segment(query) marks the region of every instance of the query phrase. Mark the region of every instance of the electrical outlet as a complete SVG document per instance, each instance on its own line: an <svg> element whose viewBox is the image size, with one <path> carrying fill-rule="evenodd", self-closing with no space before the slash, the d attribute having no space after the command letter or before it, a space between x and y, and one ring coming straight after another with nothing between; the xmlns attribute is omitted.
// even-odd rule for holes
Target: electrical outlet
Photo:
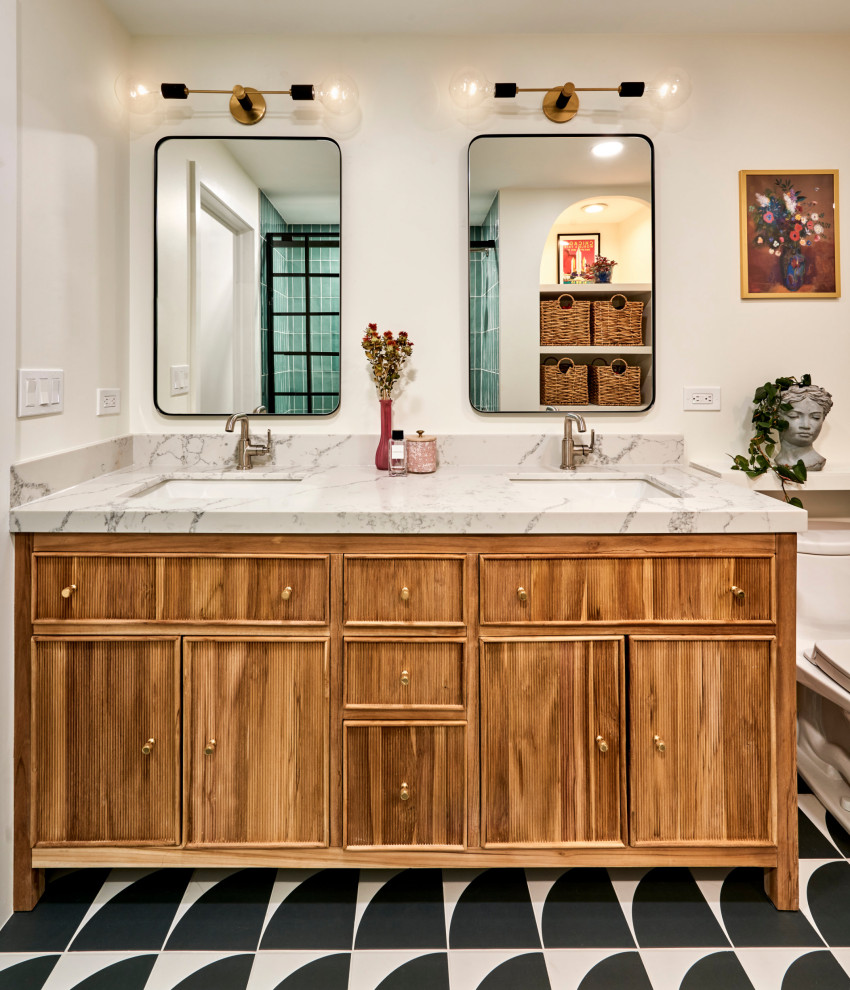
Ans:
<svg viewBox="0 0 850 990"><path fill-rule="evenodd" d="M687 411L718 411L721 407L721 389L717 387L694 387L683 388L683 409Z"/></svg>
<svg viewBox="0 0 850 990"><path fill-rule="evenodd" d="M18 418L64 412L64 372L60 369L18 369Z"/></svg>
<svg viewBox="0 0 850 990"><path fill-rule="evenodd" d="M99 388L97 391L97 408L96 412L98 416L119 414L121 406L120 399L120 389L114 388Z"/></svg>

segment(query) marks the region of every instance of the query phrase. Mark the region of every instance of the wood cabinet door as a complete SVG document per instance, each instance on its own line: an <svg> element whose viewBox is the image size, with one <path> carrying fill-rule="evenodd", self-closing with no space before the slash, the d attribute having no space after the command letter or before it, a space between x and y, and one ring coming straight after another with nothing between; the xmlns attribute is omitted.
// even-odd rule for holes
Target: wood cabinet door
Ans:
<svg viewBox="0 0 850 990"><path fill-rule="evenodd" d="M184 639L184 684L186 715L184 754L186 837L189 846L242 844L249 845L325 846L328 841L328 665L326 640L225 639L189 639Z"/></svg>
<svg viewBox="0 0 850 990"><path fill-rule="evenodd" d="M482 639L481 644L481 774L482 842L484 846L556 846L574 843L623 843L623 763L622 740L623 638L576 639L570 638Z"/></svg>
<svg viewBox="0 0 850 990"><path fill-rule="evenodd" d="M466 772L465 723L362 723L347 722L345 726L345 777L344 842L347 847L422 847L459 850L465 846Z"/></svg>
<svg viewBox="0 0 850 990"><path fill-rule="evenodd" d="M770 844L773 836L774 717L774 646L771 638L732 639L631 637L629 649L631 831L633 845L674 844Z"/></svg>
<svg viewBox="0 0 850 990"><path fill-rule="evenodd" d="M33 642L33 694L34 842L41 845L88 844L179 844L180 742L180 651L178 639L72 639L37 638Z"/></svg>

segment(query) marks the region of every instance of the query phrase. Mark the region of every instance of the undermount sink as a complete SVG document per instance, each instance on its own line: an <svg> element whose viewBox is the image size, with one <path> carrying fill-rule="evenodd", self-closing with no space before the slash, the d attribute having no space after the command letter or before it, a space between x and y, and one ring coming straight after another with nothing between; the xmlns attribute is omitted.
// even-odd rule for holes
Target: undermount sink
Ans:
<svg viewBox="0 0 850 990"><path fill-rule="evenodd" d="M553 471L538 473L522 473L511 476L509 480L536 483L558 483L561 487L560 494L570 497L610 501L632 501L648 498L681 498L680 494L673 489L656 480L649 478L644 475L625 475L613 476L609 474L592 475Z"/></svg>
<svg viewBox="0 0 850 990"><path fill-rule="evenodd" d="M295 476L284 478L223 478L201 479L172 479L159 483L136 494L133 499L162 502L181 501L208 501L227 498L259 498L274 497L276 493L283 491L296 482L300 482L303 478Z"/></svg>

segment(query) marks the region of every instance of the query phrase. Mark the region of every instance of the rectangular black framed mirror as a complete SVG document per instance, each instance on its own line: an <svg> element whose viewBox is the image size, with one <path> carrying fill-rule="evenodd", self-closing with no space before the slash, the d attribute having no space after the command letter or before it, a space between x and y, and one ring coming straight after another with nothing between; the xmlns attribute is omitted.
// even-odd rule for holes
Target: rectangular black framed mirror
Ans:
<svg viewBox="0 0 850 990"><path fill-rule="evenodd" d="M156 408L165 415L220 416L257 409L272 415L331 415L338 407L340 399L340 252L341 158L338 143L328 138L272 137L171 137L160 140L155 149L155 215L154 396Z"/></svg>
<svg viewBox="0 0 850 990"><path fill-rule="evenodd" d="M501 135L476 137L469 145L469 393L471 405L479 412L643 412L653 404L655 388L654 153L651 141L643 135L625 134Z"/></svg>

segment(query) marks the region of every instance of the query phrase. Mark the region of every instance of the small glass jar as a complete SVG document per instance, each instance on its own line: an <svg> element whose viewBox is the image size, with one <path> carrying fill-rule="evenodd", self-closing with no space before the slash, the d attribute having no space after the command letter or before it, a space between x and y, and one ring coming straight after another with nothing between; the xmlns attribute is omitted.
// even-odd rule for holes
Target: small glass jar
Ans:
<svg viewBox="0 0 850 990"><path fill-rule="evenodd" d="M392 430L391 438L388 442L388 473L390 477L399 477L406 476L408 470L407 463L407 449L404 438L404 434L402 430Z"/></svg>
<svg viewBox="0 0 850 990"><path fill-rule="evenodd" d="M437 467L436 436L425 436L423 430L417 430L417 436L407 439L408 472L413 473L433 473Z"/></svg>

